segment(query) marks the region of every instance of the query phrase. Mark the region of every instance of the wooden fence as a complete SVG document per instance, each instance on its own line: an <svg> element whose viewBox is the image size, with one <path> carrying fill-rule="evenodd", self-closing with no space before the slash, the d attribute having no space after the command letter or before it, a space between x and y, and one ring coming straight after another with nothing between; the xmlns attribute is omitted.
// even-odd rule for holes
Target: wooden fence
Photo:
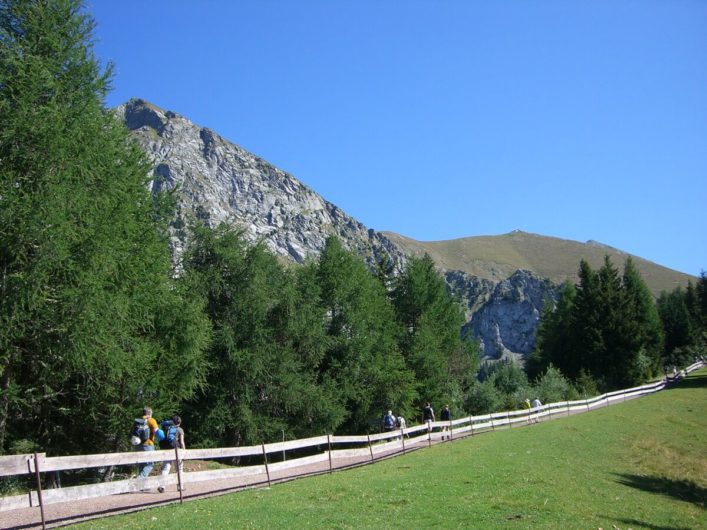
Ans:
<svg viewBox="0 0 707 530"><path fill-rule="evenodd" d="M406 451L428 445L447 436L451 439L503 428L510 428L543 418L551 419L610 405L627 399L657 392L670 383L703 366L704 362L698 362L661 381L629 389L607 393L587 400L567 401L548 404L535 408L464 417L448 421L438 421L389 432L354 436L325 435L303 439L242 447L156 451L137 451L103 454L54 457L47 457L44 452L0 457L0 477L31 475L36 479L36 488L22 495L0 497L0 511L39 506L44 521L43 507L50 504L80 500L177 484L181 495L183 484L261 474L268 476L274 472L328 461L330 471L335 460L358 457L373 460L379 455ZM41 489L41 473L134 465L149 462L157 462L232 458L259 456L264 463L205 471L183 472L176 465L177 474L123 480L45 490ZM310 455L286 459L286 451L296 451L301 454L305 449ZM268 462L269 455L283 456L282 461Z"/></svg>

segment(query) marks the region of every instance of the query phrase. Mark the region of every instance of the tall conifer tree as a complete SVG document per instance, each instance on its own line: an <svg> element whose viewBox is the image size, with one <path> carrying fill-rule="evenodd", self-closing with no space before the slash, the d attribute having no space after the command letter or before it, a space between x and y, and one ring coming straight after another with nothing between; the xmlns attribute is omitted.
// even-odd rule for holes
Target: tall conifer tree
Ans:
<svg viewBox="0 0 707 530"><path fill-rule="evenodd" d="M159 214L146 187L149 168L143 154L130 143L127 130L103 107L111 71L102 71L92 52L92 23L78 0L3 0L0 9L0 317L0 449L36 446L53 454L116 448L127 442L126 426L144 403L158 409L191 394L203 376L200 354L208 335L199 304L185 301L171 283L171 264L163 227L156 224ZM87 436L87 425L103 426Z"/></svg>

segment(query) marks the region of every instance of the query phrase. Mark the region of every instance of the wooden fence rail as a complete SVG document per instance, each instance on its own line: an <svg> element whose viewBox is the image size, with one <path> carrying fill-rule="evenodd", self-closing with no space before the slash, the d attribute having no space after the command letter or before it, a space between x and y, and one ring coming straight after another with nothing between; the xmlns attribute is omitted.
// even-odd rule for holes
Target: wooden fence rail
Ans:
<svg viewBox="0 0 707 530"><path fill-rule="evenodd" d="M703 361L687 367L674 377L630 389L607 393L590 399L552 403L535 408L464 417L449 421L438 421L389 432L361 435L325 435L303 439L263 444L257 446L166 451L136 451L104 454L50 457L43 453L0 456L0 477L35 475L37 479L36 489L21 495L0 497L0 511L39 506L43 510L44 505L79 500L176 484L191 483L217 479L225 479L267 473L268 477L274 472L329 460L330 469L334 460L356 457L369 457L373 460L376 454L404 451L442 440L444 435L451 438L476 434L503 427L509 428L542 418L551 418L590 410L661 390L668 384L703 366ZM106 468L112 466L130 466L147 462L155 462L236 458L245 456L261 456L265 463L220 469L123 480L45 490L41 489L40 475L44 473L92 468ZM284 453L295 450L306 450L308 456L284 459ZM273 462L270 455L281 455L284 460Z"/></svg>

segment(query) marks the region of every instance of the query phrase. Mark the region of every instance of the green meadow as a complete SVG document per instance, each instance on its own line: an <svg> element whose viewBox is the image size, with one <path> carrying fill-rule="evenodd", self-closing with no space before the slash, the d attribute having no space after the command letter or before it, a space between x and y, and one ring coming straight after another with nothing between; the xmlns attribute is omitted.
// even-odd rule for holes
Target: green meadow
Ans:
<svg viewBox="0 0 707 530"><path fill-rule="evenodd" d="M77 526L81 528L259 528L449 528L646 529L707 529L707 370L702 369L678 385L657 394L583 414L519 428L493 432L435 446L359 468L226 495L97 520Z"/></svg>

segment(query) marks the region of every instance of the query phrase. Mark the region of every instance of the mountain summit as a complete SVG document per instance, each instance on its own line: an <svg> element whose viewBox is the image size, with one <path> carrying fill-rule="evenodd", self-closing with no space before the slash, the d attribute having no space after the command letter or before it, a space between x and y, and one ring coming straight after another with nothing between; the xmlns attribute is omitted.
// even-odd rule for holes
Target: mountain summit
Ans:
<svg viewBox="0 0 707 530"><path fill-rule="evenodd" d="M251 241L262 240L276 254L299 263L319 255L329 235L337 235L347 248L363 256L371 263L381 258L384 253L403 259L397 248L382 234L371 230L316 193L292 176L220 136L212 130L196 125L184 117L140 99L133 99L117 108L117 112L154 164L153 191L178 187L178 222L191 214L214 226L222 222L232 222L244 229L246 238ZM184 234L177 232L174 239L175 252L179 253L184 242Z"/></svg>
<svg viewBox="0 0 707 530"><path fill-rule="evenodd" d="M152 191L177 188L177 217L173 226L182 227L189 216L195 216L212 226L229 221L243 228L245 237L251 241L261 240L278 256L299 263L318 257L329 235L336 235L346 248L359 254L372 266L386 254L401 266L409 255L427 253L434 259L453 294L465 304L468 322L465 326L480 342L486 359L510 357L523 359L533 350L538 322L546 299L556 299L560 283L566 280L575 281L581 258L598 268L607 254L618 267L622 266L628 254L595 242L581 243L527 233L517 230L505 235L473 237L437 242L419 242L391 232L379 232L369 229L290 175L220 136L212 130L196 125L184 117L140 99L132 99L115 110L153 163ZM634 257L638 268L654 294L688 284L689 276ZM182 252L186 236L183 230L174 228L172 242L175 257Z"/></svg>

